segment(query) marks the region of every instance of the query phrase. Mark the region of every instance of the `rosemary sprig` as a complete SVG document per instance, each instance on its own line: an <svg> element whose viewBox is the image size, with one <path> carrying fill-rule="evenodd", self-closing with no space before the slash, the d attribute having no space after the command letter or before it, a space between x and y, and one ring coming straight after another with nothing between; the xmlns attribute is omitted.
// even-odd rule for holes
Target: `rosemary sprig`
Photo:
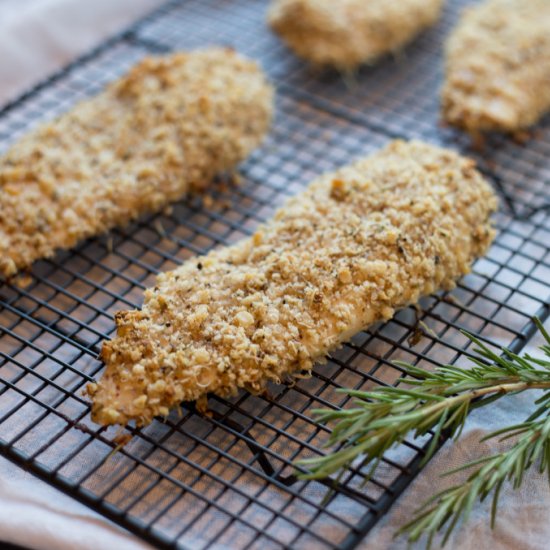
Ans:
<svg viewBox="0 0 550 550"><path fill-rule="evenodd" d="M539 462L539 469L542 474L545 470L550 476L550 416L548 412L548 395L545 403L546 415L541 419L528 421L519 425L508 427L485 438L494 437L505 433L507 437L520 436L515 444L507 451L472 462L444 474L448 475L477 466L482 465L472 473L465 482L443 490L424 503L410 522L403 526L397 534L406 534L410 542L415 542L424 535L428 536L427 546L431 546L434 535L448 524L441 545L446 543L461 516L466 522L476 499L482 501L493 491L491 514L491 526L494 527L500 490L505 481L510 481L515 489L520 487L524 474L535 462Z"/></svg>
<svg viewBox="0 0 550 550"><path fill-rule="evenodd" d="M550 469L550 361L525 354L520 356L505 348L499 354L492 351L474 336L464 333L476 346L475 350L481 357L470 359L474 364L470 370L449 365L440 367L432 372L404 363L398 363L407 375L400 387L384 387L372 391L340 390L354 398L353 408L338 410L315 410L321 422L337 421L326 445L336 446L336 450L326 455L301 460L296 463L302 470L301 477L307 479L324 478L349 466L360 457L363 467L371 463L370 478L386 451L404 441L409 434L419 438L433 429L434 436L426 452L425 462L434 454L443 431L450 437L459 438L469 411L486 405L505 396L533 389L547 390L538 401L539 407L524 423L506 428L487 436L494 437L505 434L519 439L508 451L464 466L468 468L482 464L470 477L467 482L439 493L422 506L416 517L401 529L413 542L427 533L430 543L434 534L450 522L444 540L449 536L461 516L467 517L474 502L494 490L493 519L501 485L507 480L511 480L516 488L522 482L523 472L540 459L541 471ZM539 348L550 360L550 336L539 320L534 320L547 343Z"/></svg>

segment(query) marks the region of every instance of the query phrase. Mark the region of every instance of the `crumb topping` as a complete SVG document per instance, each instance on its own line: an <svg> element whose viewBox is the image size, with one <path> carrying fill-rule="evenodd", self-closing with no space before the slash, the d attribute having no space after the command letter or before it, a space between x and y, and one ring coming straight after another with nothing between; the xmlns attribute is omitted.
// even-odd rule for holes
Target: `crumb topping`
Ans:
<svg viewBox="0 0 550 550"><path fill-rule="evenodd" d="M442 7L442 0L402 0L398 1L376 0L340 0L336 3L332 0L273 0L267 19L271 26L297 55L317 65L329 65L344 70L349 70L361 64L370 62L384 54L397 51L424 29L434 24L438 18Z"/></svg>
<svg viewBox="0 0 550 550"><path fill-rule="evenodd" d="M492 130L510 132L526 128L537 122L542 115L550 109L550 2L546 0L488 0L480 5L466 10L448 42L446 49L446 79L442 92L442 106L443 116L446 121L473 133Z"/></svg>
<svg viewBox="0 0 550 550"><path fill-rule="evenodd" d="M203 399L208 392L228 397L242 387L257 393L270 381L281 382L308 371L329 352L373 322L390 319L395 311L439 289L452 289L457 279L468 272L474 259L484 254L495 235L488 217L498 207L495 194L476 169L473 161L446 150L421 143L397 141L370 157L319 178L276 213L273 219L259 228L253 237L187 261L176 270L159 275L156 286L146 291L142 310L119 312L116 316L117 336L103 345L101 356L107 367L102 379L88 388L93 401L93 419L100 424L125 424L132 419L141 426L183 401Z"/></svg>
<svg viewBox="0 0 550 550"><path fill-rule="evenodd" d="M10 277L37 259L52 256L57 249L72 247L80 240L126 223L145 212L160 210L168 203L182 197L191 187L200 188L209 182L216 173L231 169L258 145L268 130L272 114L272 91L258 65L227 49L209 49L201 51L145 58L98 96L77 105L71 111L31 132L12 147L0 160L0 277Z"/></svg>

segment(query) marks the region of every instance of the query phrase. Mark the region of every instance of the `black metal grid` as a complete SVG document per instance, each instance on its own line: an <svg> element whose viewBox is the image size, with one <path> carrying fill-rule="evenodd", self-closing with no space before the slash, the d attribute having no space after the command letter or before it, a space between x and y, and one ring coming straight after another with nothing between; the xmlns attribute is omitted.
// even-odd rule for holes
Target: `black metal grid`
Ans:
<svg viewBox="0 0 550 550"><path fill-rule="evenodd" d="M347 406L347 399L334 391L340 387L364 388L397 383L402 373L391 362L398 358L431 367L446 362L465 364L470 346L458 329L473 331L489 345L506 344L519 351L533 334L532 314L547 317L550 291L550 214L532 211L550 198L548 186L550 130L544 123L524 148L502 138L493 138L482 158L505 200L496 221L500 233L489 253L454 290L423 300L419 311L409 308L389 322L359 334L308 379L291 386L272 386L270 395L254 396L244 393L231 400L211 399L212 417L199 416L190 406L142 430L128 429L134 438L114 455L116 428L102 429L90 422L88 402L80 394L84 385L101 371L96 356L102 341L113 332L112 312L140 305L142 290L159 270L170 269L188 257L247 235L287 197L302 188L312 177L379 148L393 137L415 137L465 150L468 142L459 134L437 126L437 93L441 44L462 2L451 3L441 23L413 44L403 59L385 61L356 75L353 85L336 76L313 74L289 53L263 26L265 3L252 0L190 0L170 4L0 111L0 149L42 119L50 118L81 98L92 94L147 53L222 42L260 60L278 87L277 116L269 141L243 165L241 185L213 184L214 206L204 207L197 197L178 203L170 214L152 216L35 265L29 281L0 286L0 453L158 546L200 548L354 547L415 476L428 441L411 441L388 454L375 478L362 487L366 473L358 463L343 478L328 502L324 502L327 483L296 481L291 461L320 452L329 431L312 420L311 408ZM428 327L419 343L410 338L418 326Z"/></svg>

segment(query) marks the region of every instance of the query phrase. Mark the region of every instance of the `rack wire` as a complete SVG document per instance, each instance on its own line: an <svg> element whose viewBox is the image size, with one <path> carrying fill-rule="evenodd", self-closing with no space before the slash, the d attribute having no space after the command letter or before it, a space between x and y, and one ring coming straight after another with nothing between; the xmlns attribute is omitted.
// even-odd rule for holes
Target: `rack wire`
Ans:
<svg viewBox="0 0 550 550"><path fill-rule="evenodd" d="M292 461L323 452L330 428L316 424L310 410L321 407L345 407L348 399L335 391L339 387L369 388L398 383L403 373L391 362L397 359L432 367L443 363L466 364L471 351L459 328L473 332L490 346L507 345L518 352L535 332L531 316L548 317L550 290L550 215L544 207L550 200L550 127L543 123L525 146L504 138L491 138L484 152L468 151L468 141L459 133L439 127L437 89L441 80L441 46L465 1L450 2L440 23L408 48L402 59L385 59L376 66L361 70L350 84L337 75L313 73L264 28L265 2L250 0L191 0L171 2L0 110L0 150L41 120L51 118L82 98L92 95L146 54L223 43L259 60L278 88L276 121L268 143L241 166L242 182L237 186L221 180L213 184L214 205L204 206L198 196L176 204L171 213L152 215L35 265L28 278L0 286L0 453L44 480L161 548L354 548L417 474L429 439L409 441L387 454L376 476L363 485L367 471L358 463L338 483L297 480ZM211 417L198 414L191 405L143 429L126 428L133 439L115 454L120 435L116 428L102 429L89 420L89 403L80 392L103 368L96 357L102 342L113 333L113 312L140 306L143 290L159 271L173 268L187 258L246 236L288 196L296 193L316 175L374 151L394 137L419 138L477 155L503 198L496 222L500 234L489 252L451 293L440 293L422 301L420 309L405 309L389 322L360 333L306 379L291 386L271 386L268 394L256 396L243 392L231 400L210 398ZM335 489L327 501L327 485Z"/></svg>

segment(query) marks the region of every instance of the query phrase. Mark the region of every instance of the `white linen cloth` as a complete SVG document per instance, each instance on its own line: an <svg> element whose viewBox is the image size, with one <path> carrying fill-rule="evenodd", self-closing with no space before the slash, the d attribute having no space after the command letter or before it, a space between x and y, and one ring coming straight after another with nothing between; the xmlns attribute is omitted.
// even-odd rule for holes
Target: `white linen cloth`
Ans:
<svg viewBox="0 0 550 550"><path fill-rule="evenodd" d="M14 97L31 85L125 25L156 4L159 0L95 0L91 3L72 0L0 0L0 104ZM101 549L138 550L151 547L79 503L59 492L8 461L0 457L0 540L15 543L38 550ZM439 477L443 472L498 449L499 443L492 441L478 443L483 435L503 425L517 422L529 415L533 399L529 396L518 396L495 403L487 410L476 411L470 418L459 443L447 443L364 541L361 548L407 548L404 539L393 540L392 535L409 517L418 504L440 489L467 476L467 472L448 478ZM457 530L446 548L453 549L484 548L501 549L547 549L550 544L550 495L547 479L534 470L527 474L523 488L515 493L507 486L502 492L498 523L494 532L489 529L489 503L476 504L467 527Z"/></svg>
<svg viewBox="0 0 550 550"><path fill-rule="evenodd" d="M106 38L163 2L155 0L0 0L0 105L70 61L77 55L85 52Z"/></svg>

